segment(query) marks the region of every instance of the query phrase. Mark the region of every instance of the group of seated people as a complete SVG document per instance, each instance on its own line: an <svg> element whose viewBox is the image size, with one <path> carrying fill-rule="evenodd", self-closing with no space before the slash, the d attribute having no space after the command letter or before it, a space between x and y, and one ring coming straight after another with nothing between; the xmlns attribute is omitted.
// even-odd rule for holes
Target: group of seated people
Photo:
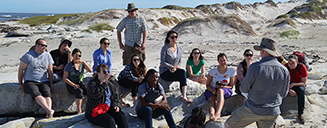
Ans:
<svg viewBox="0 0 327 128"><path fill-rule="evenodd" d="M146 127L152 127L152 118L164 115L169 127L175 128L176 126L168 104L163 87L158 81L159 75L163 80L170 81L179 81L182 97L185 103L190 103L194 100L187 98L187 78L198 83L206 85L206 89L204 93L205 98L209 101L209 108L210 120L215 120L221 117L221 113L225 99L231 97L233 85L236 85L236 94L244 96L244 103L246 99L246 94L240 92L238 88L246 74L249 67L252 63L253 51L248 49L243 52L244 59L237 67L237 72L227 66L227 55L221 52L217 57L218 67L212 68L205 76L205 62L200 49L194 48L191 52L186 63L185 70L180 67L183 52L181 46L177 45L178 32L173 31L169 31L165 39L165 43L161 50L159 72L153 69L147 70L144 62L139 54L132 54L130 61L119 74L117 81L111 71L112 67L112 52L108 49L110 44L107 38L100 39L100 48L93 53L93 69L85 61L81 60L82 52L77 48L71 51L72 42L67 39L62 39L60 43L59 48L50 52L51 58L45 50L47 46L45 40L41 39L36 41L35 50L29 52L22 57L19 73L19 89L31 94L38 104L47 111L47 117L51 118L55 112L51 108L51 95L49 91L53 91L53 86L52 82L58 82L62 80L66 83L68 92L75 95L78 113L82 113L81 107L83 95L88 95L85 112L85 116L87 120L96 125L107 127L115 127L116 123L119 128L128 128L127 118L121 110L126 104L119 86L131 89L133 101L138 100L135 109L138 117L145 120ZM305 66L298 64L297 56L291 55L285 65L289 70L291 74L290 94L293 96L299 95L299 114L303 115L304 103L304 91L306 82L307 72ZM32 69L39 65L36 61L41 58L48 61L43 65L42 74L35 73ZM93 73L94 78L86 86L83 82L84 69ZM300 66L302 74L292 71ZM42 79L33 80L29 75L36 77L42 76ZM155 102L155 98L162 96L162 101ZM49 82L43 85L36 85L40 82ZM41 88L39 93L37 88ZM53 70L53 76L50 74ZM22 81L23 76L25 81Z"/></svg>

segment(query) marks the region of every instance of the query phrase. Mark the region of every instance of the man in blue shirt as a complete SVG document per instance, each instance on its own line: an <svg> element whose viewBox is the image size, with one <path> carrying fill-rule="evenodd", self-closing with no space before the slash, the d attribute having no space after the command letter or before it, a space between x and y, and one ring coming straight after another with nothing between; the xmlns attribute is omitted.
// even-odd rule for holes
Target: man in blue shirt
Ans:
<svg viewBox="0 0 327 128"><path fill-rule="evenodd" d="M254 46L254 50L260 50L260 54L262 59L258 62L251 64L248 70L247 74L243 80L240 86L240 91L244 93L248 93L248 99L243 106L233 112L231 116L226 120L225 125L226 128L235 127L244 127L255 122L259 128L270 128L274 127L275 121L280 113L280 106L283 98L287 96L289 87L290 77L289 73L286 67L279 63L276 58L282 55L278 49L277 44L274 40L267 38L263 38L261 42L260 46Z"/></svg>
<svg viewBox="0 0 327 128"><path fill-rule="evenodd" d="M136 11L139 9L135 7L134 3L129 3L126 12L127 10L129 15L122 20L118 25L116 29L117 29L117 36L120 48L120 49L124 50L123 55L123 65L128 65L126 64L130 63L130 58L133 53L137 54L141 57L144 62L145 60L145 51L146 45L145 45L147 34L147 29L144 18L136 14ZM122 42L121 37L121 33L125 28L125 46ZM141 36L143 33L143 39L141 42Z"/></svg>

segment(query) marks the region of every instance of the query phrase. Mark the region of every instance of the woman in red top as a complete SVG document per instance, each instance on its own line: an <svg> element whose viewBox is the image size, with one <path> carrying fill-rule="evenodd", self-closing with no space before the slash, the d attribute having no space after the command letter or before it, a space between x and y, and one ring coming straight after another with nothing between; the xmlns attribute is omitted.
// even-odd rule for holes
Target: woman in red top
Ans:
<svg viewBox="0 0 327 128"><path fill-rule="evenodd" d="M289 71L291 79L290 82L289 88L290 88L289 92L291 96L298 96L298 118L301 124L304 124L304 114L303 116L305 97L305 89L308 73L307 74L307 69L305 65L301 63L298 63L298 59L296 55L290 55L288 58L288 63L286 64L285 65Z"/></svg>

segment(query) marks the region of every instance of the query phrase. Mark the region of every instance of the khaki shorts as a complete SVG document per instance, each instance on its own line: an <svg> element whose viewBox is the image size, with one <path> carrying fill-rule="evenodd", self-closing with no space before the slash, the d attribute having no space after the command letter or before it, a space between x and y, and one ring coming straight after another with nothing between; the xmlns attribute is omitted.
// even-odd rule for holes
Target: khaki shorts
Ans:
<svg viewBox="0 0 327 128"><path fill-rule="evenodd" d="M263 116L257 115L253 113L250 109L244 106L242 106L233 112L232 114L226 121L228 124L229 125L234 128L242 128L255 122L256 122L258 128L271 128L275 127L276 123L275 122L278 116L279 115Z"/></svg>
<svg viewBox="0 0 327 128"><path fill-rule="evenodd" d="M122 60L123 58L123 65L127 65L129 62L130 64L131 56L134 52L135 53L139 55L144 62L146 58L145 55L145 50L142 50L142 48L136 44L135 43L133 47L125 45L125 49L123 53Z"/></svg>

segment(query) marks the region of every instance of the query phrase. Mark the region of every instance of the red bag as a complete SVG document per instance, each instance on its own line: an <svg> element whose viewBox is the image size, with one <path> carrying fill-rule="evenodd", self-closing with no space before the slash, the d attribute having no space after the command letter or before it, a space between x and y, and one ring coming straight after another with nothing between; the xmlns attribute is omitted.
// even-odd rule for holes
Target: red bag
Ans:
<svg viewBox="0 0 327 128"><path fill-rule="evenodd" d="M95 117L100 114L102 114L106 113L109 109L109 105L105 103L101 103L97 105L92 111L92 116Z"/></svg>
<svg viewBox="0 0 327 128"><path fill-rule="evenodd" d="M302 52L296 51L292 53L294 54L292 55L296 55L298 57L298 61L302 63L304 63L305 56Z"/></svg>

